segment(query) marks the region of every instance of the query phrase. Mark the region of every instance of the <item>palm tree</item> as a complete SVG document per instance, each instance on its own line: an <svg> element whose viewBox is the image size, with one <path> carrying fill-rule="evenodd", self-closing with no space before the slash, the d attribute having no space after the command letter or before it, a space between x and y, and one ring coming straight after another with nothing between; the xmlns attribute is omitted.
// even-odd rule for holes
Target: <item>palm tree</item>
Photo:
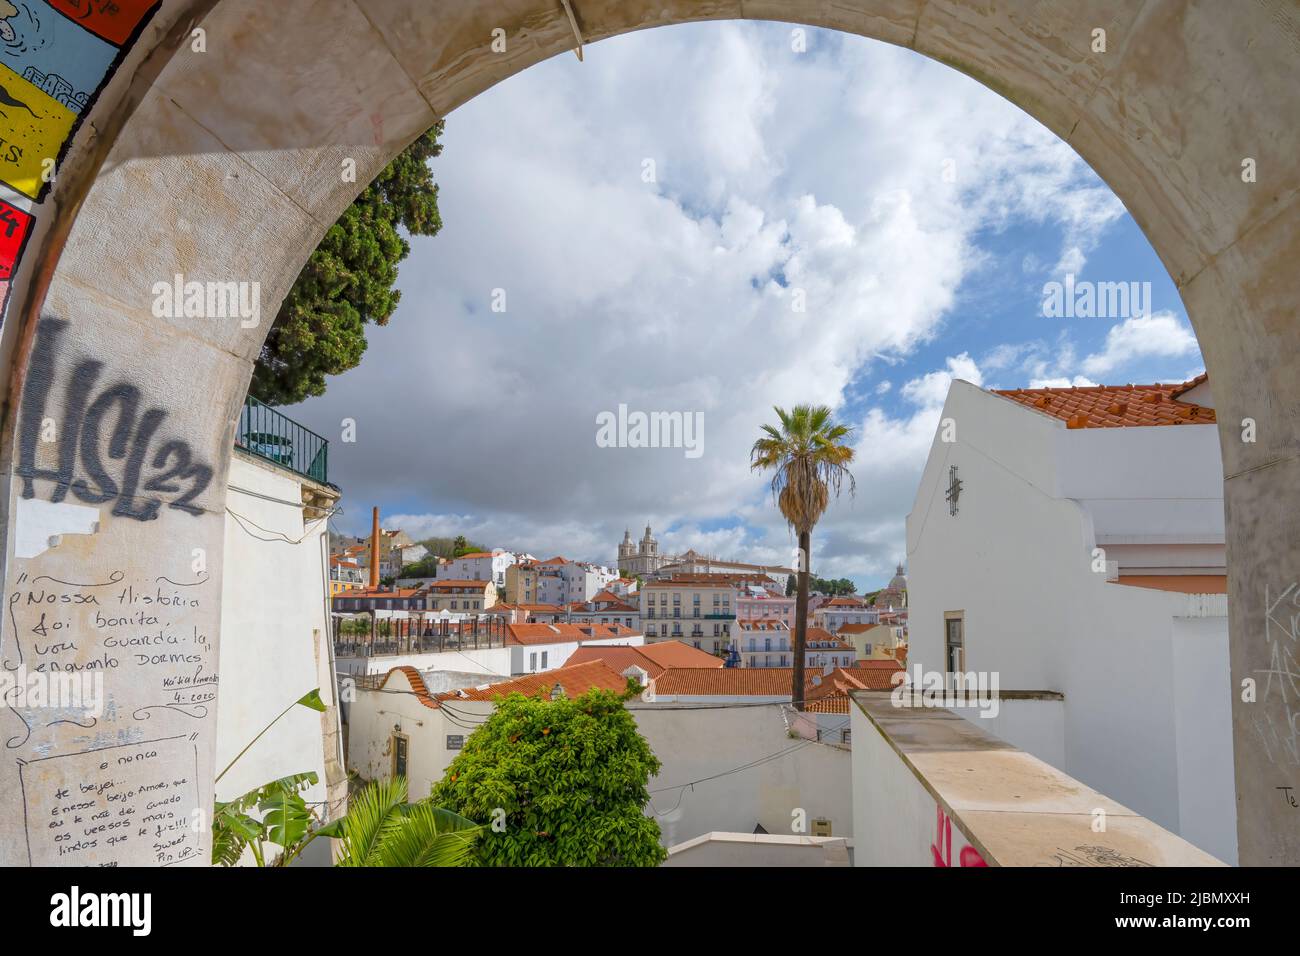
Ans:
<svg viewBox="0 0 1300 956"><path fill-rule="evenodd" d="M340 841L335 867L438 867L467 865L475 840L481 832L481 826L453 812L435 807L427 798L411 805L407 803L407 782L402 776L372 782L349 799L349 810L343 818L317 831L317 835L336 837Z"/></svg>
<svg viewBox="0 0 1300 956"><path fill-rule="evenodd" d="M834 423L827 406L797 405L788 412L775 406L780 426L762 425L764 436L755 441L751 451L751 470L776 470L770 483L774 498L782 514L798 537L799 557L795 631L793 649L792 701L797 710L804 710L804 679L809 581L810 532L828 508L831 491L838 497L842 483L847 478L851 495L855 492L855 481L847 466L853 459L855 451L846 443L853 431L847 426Z"/></svg>

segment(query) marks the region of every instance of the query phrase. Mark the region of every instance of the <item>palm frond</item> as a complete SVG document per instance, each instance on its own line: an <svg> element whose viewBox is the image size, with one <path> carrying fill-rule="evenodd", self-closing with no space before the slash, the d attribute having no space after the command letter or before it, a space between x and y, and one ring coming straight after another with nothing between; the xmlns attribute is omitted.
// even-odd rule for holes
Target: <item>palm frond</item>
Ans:
<svg viewBox="0 0 1300 956"><path fill-rule="evenodd" d="M341 846L336 865L352 867L377 865L378 851L382 841L385 827L392 817L401 815L407 801L407 783L405 777L394 777L389 779L374 781L349 799L349 810L338 828Z"/></svg>
<svg viewBox="0 0 1300 956"><path fill-rule="evenodd" d="M391 819L386 827L376 855L378 865L389 867L427 867L460 866L468 862L472 853L474 843L481 831L481 826L468 819L450 811L436 807L425 800L411 806L406 814Z"/></svg>

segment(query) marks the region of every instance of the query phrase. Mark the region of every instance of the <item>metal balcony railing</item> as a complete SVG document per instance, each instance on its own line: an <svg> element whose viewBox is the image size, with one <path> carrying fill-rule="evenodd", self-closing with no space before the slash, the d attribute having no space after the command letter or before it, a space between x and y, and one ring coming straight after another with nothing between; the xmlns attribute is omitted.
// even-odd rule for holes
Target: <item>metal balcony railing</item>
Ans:
<svg viewBox="0 0 1300 956"><path fill-rule="evenodd" d="M256 456L323 484L327 482L328 441L252 396L248 396L241 411L235 435L235 445Z"/></svg>

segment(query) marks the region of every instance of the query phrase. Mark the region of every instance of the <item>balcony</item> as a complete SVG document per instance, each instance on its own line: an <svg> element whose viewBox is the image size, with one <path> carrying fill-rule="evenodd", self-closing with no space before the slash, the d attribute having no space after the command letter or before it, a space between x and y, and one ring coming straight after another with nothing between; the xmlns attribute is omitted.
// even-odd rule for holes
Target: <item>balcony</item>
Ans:
<svg viewBox="0 0 1300 956"><path fill-rule="evenodd" d="M328 441L269 406L248 395L239 417L235 437L235 445L255 456L322 484L328 484L327 471Z"/></svg>

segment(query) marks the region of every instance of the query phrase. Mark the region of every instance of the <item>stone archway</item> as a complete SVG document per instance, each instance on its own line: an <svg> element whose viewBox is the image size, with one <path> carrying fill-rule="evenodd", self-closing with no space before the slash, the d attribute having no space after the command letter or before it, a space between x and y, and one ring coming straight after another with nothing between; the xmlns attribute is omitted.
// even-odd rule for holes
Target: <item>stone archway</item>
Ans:
<svg viewBox="0 0 1300 956"><path fill-rule="evenodd" d="M270 317L326 228L386 161L433 122L501 79L573 46L641 28L701 19L779 19L838 29L906 46L965 72L1019 105L1075 148L1122 199L1176 281L1214 378L1224 460L1230 582L1232 679L1258 678L1258 700L1233 704L1240 852L1243 863L1300 863L1300 836L1276 787L1300 787L1300 703L1295 700L1296 607L1300 605L1300 517L1290 500L1300 481L1300 412L1296 304L1300 299L1300 153L1293 123L1300 114L1300 11L1283 0L1226 5L1216 0L1093 0L1070 4L1016 0L574 0L572 23L561 0L472 0L433 8L413 0L256 3L252 0L165 0L76 136L53 191L37 213L45 230L27 252L4 331L9 391L2 447L7 477L4 660L9 669L36 653L29 637L50 594L83 663L96 659L96 595L143 614L165 600L178 643L104 673L126 736L79 748L68 725L6 727L0 767L0 861L163 863L149 841L107 846L68 856L33 821L46 819L59 789L74 788L106 760L136 760L189 781L182 803L211 806L213 718L183 705L196 676L214 672L220 589L220 568L222 499L233 425ZM157 308L156 282L258 282L264 316L258 323L188 318ZM205 831L173 849L171 862L204 859ZM1106 30L1107 53L1092 52L1093 30ZM1253 419L1257 441L1242 442L1241 421ZM203 28L204 52L193 50L191 27ZM355 182L340 174L347 160L356 163ZM1242 180L1249 159L1256 181Z"/></svg>

